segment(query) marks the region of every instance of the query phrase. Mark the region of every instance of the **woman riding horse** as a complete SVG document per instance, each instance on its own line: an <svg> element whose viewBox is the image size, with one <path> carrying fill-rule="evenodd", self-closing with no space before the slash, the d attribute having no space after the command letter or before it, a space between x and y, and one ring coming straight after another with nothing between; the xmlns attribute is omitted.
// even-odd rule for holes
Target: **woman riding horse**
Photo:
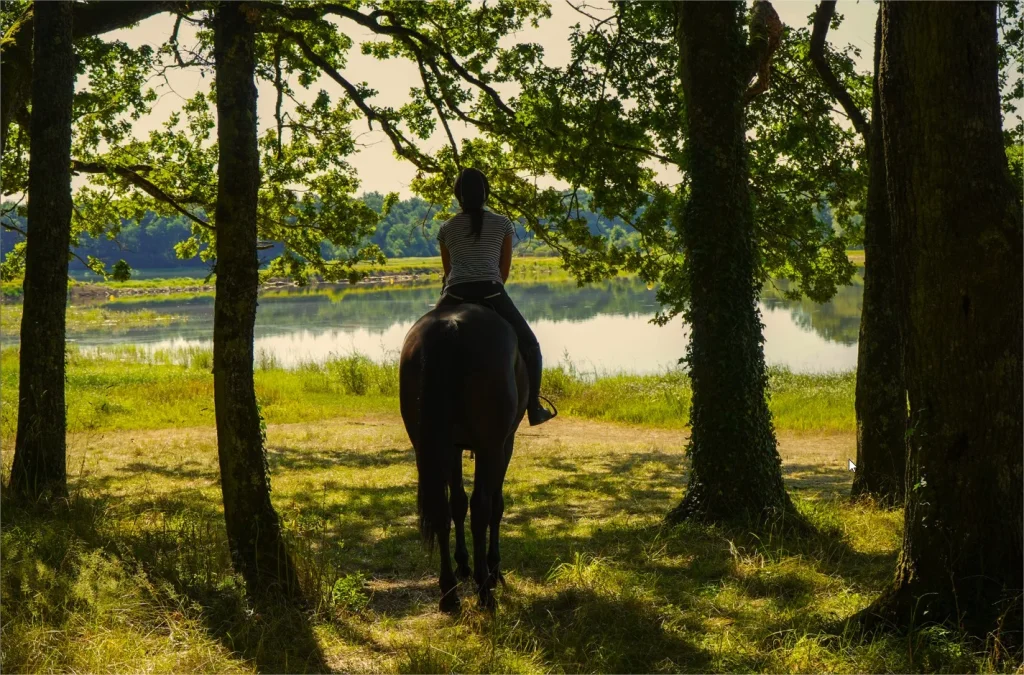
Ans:
<svg viewBox="0 0 1024 675"><path fill-rule="evenodd" d="M511 221L483 210L488 185L482 173L471 169L463 171L454 189L464 211L443 225L439 237L447 282L441 302L411 327L400 354L400 410L416 455L418 479L417 498L421 536L431 548L436 539L441 553L441 610L454 612L459 606L456 575L475 576L481 607L494 608L493 588L502 577L500 567L499 530L504 508L502 486L513 451L516 430L528 409L531 424L539 424L555 416L538 405L541 364L538 342L504 290L511 263ZM472 500L468 500L462 481L462 450L475 451L475 473ZM474 550L472 571L464 533L465 518L470 505ZM453 517L456 531L455 570L451 567L450 538Z"/></svg>
<svg viewBox="0 0 1024 675"><path fill-rule="evenodd" d="M468 168L462 170L454 185L454 193L463 211L442 225L437 235L445 277L444 291L438 307L456 305L465 301L484 301L512 326L518 339L519 350L526 362L530 385L527 413L531 427L547 421L555 415L541 406L539 398L542 374L542 359L539 344L533 332L503 287L511 269L513 226L509 218L484 210L489 191L489 184L483 173L476 169Z"/></svg>

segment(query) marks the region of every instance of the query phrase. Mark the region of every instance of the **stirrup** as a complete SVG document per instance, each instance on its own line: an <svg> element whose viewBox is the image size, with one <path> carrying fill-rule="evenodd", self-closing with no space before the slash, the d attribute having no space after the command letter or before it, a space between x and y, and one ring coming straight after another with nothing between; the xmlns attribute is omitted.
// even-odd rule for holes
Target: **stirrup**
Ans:
<svg viewBox="0 0 1024 675"><path fill-rule="evenodd" d="M558 411L555 405L551 400L544 396L538 394L538 399L544 401L551 407L552 411L552 418L557 417Z"/></svg>
<svg viewBox="0 0 1024 675"><path fill-rule="evenodd" d="M538 405L541 398L549 405L550 405L553 410L549 411L542 406L539 406L539 410L543 413L544 417L536 421L529 419L530 426L536 426L552 419L556 417L558 414L557 408L551 400L542 396L538 396Z"/></svg>

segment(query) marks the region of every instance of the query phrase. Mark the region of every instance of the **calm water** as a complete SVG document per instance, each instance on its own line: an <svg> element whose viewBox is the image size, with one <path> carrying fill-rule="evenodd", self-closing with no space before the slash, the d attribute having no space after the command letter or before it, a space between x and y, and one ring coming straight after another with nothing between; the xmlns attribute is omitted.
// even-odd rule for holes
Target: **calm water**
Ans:
<svg viewBox="0 0 1024 675"><path fill-rule="evenodd" d="M658 308L653 292L636 279L621 279L581 289L573 283L509 285L509 293L537 333L547 365L570 359L580 370L600 373L616 371L653 372L673 366L685 352L688 334L679 318L663 328L649 323ZM256 350L270 354L286 367L306 361L322 360L333 354L361 353L375 359L395 357L410 326L437 301L438 285L376 288L344 286L330 289L277 291L261 295L256 327ZM856 344L861 303L861 286L844 287L832 302L824 305L784 300L776 289L767 289L761 307L768 364L783 365L800 372L851 370L856 366ZM68 339L84 347L114 344L135 344L150 349L212 346L212 296L186 300L148 300L144 302L110 303L105 307L118 310L150 309L162 313L188 316L188 321L177 325L104 332L94 331L71 333Z"/></svg>

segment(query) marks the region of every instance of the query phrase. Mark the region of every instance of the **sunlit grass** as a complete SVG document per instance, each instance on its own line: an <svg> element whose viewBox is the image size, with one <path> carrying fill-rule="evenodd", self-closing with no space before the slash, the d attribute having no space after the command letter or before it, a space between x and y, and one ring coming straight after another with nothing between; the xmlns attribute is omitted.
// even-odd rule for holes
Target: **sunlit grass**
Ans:
<svg viewBox="0 0 1024 675"><path fill-rule="evenodd" d="M57 519L3 502L2 665L5 672L73 671L166 672L301 672L327 669L345 672L1012 672L1018 662L943 629L929 628L901 637L860 637L844 631L844 622L871 602L891 580L900 540L902 514L847 499L850 479L843 465L824 465L810 478L801 468L815 457L783 439L784 473L799 510L818 528L816 535L753 535L741 529L663 525L662 516L681 497L686 468L680 432L567 420L520 433L505 488L507 498L502 533L502 563L509 585L498 589L499 610L494 617L477 611L471 583L462 584L463 612L454 618L437 613L437 557L423 551L415 525L415 464L400 419L394 414L269 426L267 451L276 503L311 606L306 613L250 604L230 566L220 505L214 428L75 433L70 438L68 460L73 498Z"/></svg>
<svg viewBox="0 0 1024 675"><path fill-rule="evenodd" d="M91 349L69 347L67 379L68 421L70 431L162 428L214 424L212 351L196 348L148 351L132 344ZM256 356L256 390L264 415L269 423L299 422L374 413L392 413L398 410L398 364L394 359L376 362L360 355L338 355L323 362L307 362L293 369L283 369L271 353L259 351ZM546 370L543 390L566 416L667 428L684 428L688 422L691 393L688 377L678 369L652 375L612 374L596 378L580 373L570 363ZM814 433L850 432L855 429L853 402L854 374L801 375L774 368L770 371L771 407L777 429ZM0 438L7 438L15 427L18 368L17 349L9 348L0 353Z"/></svg>

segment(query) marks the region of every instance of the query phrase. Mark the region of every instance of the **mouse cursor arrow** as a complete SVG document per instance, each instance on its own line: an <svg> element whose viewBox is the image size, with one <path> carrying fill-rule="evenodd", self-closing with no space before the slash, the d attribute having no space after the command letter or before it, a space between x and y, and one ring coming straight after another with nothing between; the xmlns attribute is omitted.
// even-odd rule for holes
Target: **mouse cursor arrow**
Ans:
<svg viewBox="0 0 1024 675"><path fill-rule="evenodd" d="M848 470L851 471L856 471L856 466L854 462L852 460L848 459Z"/></svg>

